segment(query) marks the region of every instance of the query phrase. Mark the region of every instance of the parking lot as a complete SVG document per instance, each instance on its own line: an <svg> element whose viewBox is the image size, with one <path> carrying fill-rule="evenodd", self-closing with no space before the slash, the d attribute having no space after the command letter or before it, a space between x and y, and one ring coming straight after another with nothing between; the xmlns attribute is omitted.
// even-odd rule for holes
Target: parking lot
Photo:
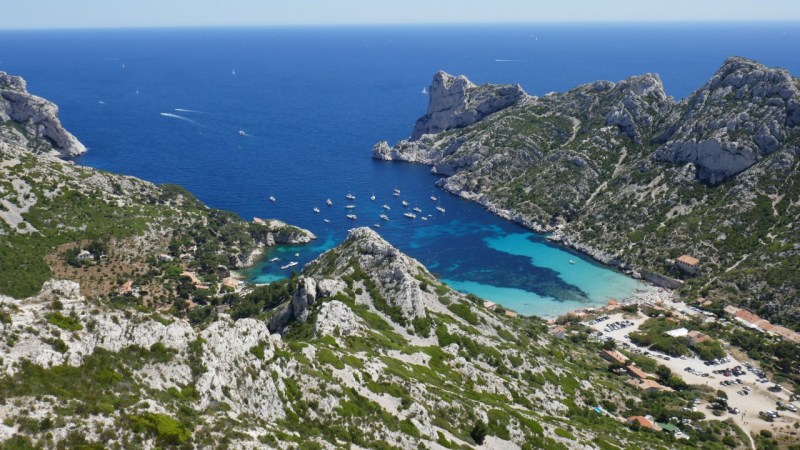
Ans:
<svg viewBox="0 0 800 450"><path fill-rule="evenodd" d="M682 376L687 383L695 385L705 385L724 391L728 397L728 404L734 414L727 413L720 418L733 417L739 426L750 432L755 432L792 423L800 419L798 412L789 410L777 411L777 402L781 402L786 408L797 409L797 402L791 402L785 388L775 393L768 390L775 386L761 369L751 363L738 361L729 355L714 364L708 364L696 356L671 357L657 352L641 349L632 343L626 335L637 330L647 318L641 314L624 316L620 313L606 315L604 320L588 322L587 324L601 334L603 338L613 338L619 347L654 358L673 372ZM773 423L768 422L759 413L771 411L776 413ZM711 417L712 411L706 408L708 404L700 403L695 408ZM615 323L626 324L625 326L608 326Z"/></svg>

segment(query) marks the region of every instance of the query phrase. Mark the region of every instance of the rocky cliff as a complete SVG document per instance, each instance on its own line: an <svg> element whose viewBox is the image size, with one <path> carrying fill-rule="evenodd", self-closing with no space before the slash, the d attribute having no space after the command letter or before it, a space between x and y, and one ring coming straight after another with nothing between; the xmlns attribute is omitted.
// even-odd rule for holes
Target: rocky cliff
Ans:
<svg viewBox="0 0 800 450"><path fill-rule="evenodd" d="M32 149L41 152L51 152L61 157L67 158L77 156L85 152L86 148L71 134L63 128L58 117L58 107L51 102L27 92L25 80L20 77L8 75L4 72L0 72L0 122L4 122L5 127L0 127L0 138Z"/></svg>
<svg viewBox="0 0 800 450"><path fill-rule="evenodd" d="M600 81L539 98L522 96L469 125L446 128L390 145L382 141L373 148L373 158L409 161L432 165L432 172L443 176L436 184L455 195L478 202L491 211L538 231L555 232L554 238L588 253L602 261L652 279L685 278L685 294L744 304L768 316L794 324L800 323L800 305L793 300L800 292L800 278L787 270L800 259L794 226L800 214L797 207L800 195L795 183L800 135L798 108L800 83L785 70L768 67L740 57L730 57L707 83L679 103L667 96L658 75L648 74L616 82ZM699 276L691 277L674 267L673 260L682 254L694 255L703 262ZM431 105L448 102L450 94L443 90L432 92ZM471 113L457 112L451 123L461 123L457 116L478 117L477 109L462 102ZM513 91L513 86L495 87ZM438 74L434 78L455 79ZM459 85L471 86L465 79ZM449 123L441 116L438 123Z"/></svg>

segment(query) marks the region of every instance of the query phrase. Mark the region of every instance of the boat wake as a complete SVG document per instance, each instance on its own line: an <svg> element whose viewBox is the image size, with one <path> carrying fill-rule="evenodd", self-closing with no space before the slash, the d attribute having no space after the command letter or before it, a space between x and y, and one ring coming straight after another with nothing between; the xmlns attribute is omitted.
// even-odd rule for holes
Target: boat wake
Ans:
<svg viewBox="0 0 800 450"><path fill-rule="evenodd" d="M495 62L501 63L510 62L522 62L525 60L517 59L495 59Z"/></svg>
<svg viewBox="0 0 800 450"><path fill-rule="evenodd" d="M193 120L186 117L171 113L169 113L161 112L160 115L166 117L186 121L195 125L201 126L200 125L200 124Z"/></svg>
<svg viewBox="0 0 800 450"><path fill-rule="evenodd" d="M205 112L197 110L188 109L178 108L174 108L174 111L186 113L190 113L205 114Z"/></svg>

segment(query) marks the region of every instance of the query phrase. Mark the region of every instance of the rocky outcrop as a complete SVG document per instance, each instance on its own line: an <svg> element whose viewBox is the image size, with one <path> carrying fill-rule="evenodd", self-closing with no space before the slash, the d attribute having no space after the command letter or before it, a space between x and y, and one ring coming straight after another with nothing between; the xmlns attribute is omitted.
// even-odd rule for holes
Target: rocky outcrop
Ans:
<svg viewBox="0 0 800 450"><path fill-rule="evenodd" d="M510 106L526 96L520 85L499 85L477 86L463 76L455 77L439 70L434 76L429 91L429 103L427 113L416 122L410 138L413 142L426 134L434 134L454 128L462 128L472 124L495 112Z"/></svg>
<svg viewBox="0 0 800 450"><path fill-rule="evenodd" d="M727 59L711 79L678 106L683 112L658 139L665 142L653 156L656 160L679 164L692 163L697 167L697 176L702 181L713 185L725 181L751 167L763 157L771 154L785 144L789 129L797 126L800 121L800 93L796 80L784 69L770 68L753 61L738 57L732 57Z"/></svg>
<svg viewBox="0 0 800 450"><path fill-rule="evenodd" d="M349 336L357 333L363 326L360 321L351 309L343 303L336 300L322 304L319 310L315 323L315 334L318 336L335 335Z"/></svg>
<svg viewBox="0 0 800 450"><path fill-rule="evenodd" d="M319 258L308 265L305 270L308 276L332 278L339 277L352 273L356 265L365 271L374 283L379 294L393 306L398 308L406 318L425 317L425 302L436 298L434 294L422 290L417 276L432 277L419 262L396 249L373 230L367 227L352 229L342 246L328 251Z"/></svg>
<svg viewBox="0 0 800 450"><path fill-rule="evenodd" d="M22 136L16 135L28 147L34 150L44 152L49 148L58 156L66 158L78 156L86 151L85 147L71 134L63 128L58 117L58 107L49 101L28 93L25 81L20 77L12 76L0 71L0 122L13 122L21 132Z"/></svg>

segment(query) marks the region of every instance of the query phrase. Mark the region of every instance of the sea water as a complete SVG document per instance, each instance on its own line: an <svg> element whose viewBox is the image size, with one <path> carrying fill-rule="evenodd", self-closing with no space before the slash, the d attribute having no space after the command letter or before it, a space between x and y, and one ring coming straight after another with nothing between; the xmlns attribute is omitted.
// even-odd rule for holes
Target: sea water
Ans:
<svg viewBox="0 0 800 450"><path fill-rule="evenodd" d="M540 95L600 79L617 80L649 71L661 74L667 93L681 99L703 84L729 55L741 55L800 73L800 25L772 23L760 24L571 25L324 27L46 31L0 31L0 70L25 77L30 91L58 103L63 124L90 149L77 163L157 182L182 184L210 206L236 212L244 218L277 218L311 230L320 238L309 245L269 248L263 261L244 273L254 282L269 282L289 275L279 267L293 260L304 264L340 242L351 227L382 225L375 229L392 244L416 258L453 287L490 299L523 313L549 317L577 307L598 305L630 296L641 284L625 275L598 264L434 187L436 178L426 166L370 160L371 145L384 139L392 143L409 135L415 119L425 113L428 97L421 93L437 70L466 75L475 83L519 83L529 94ZM402 199L421 209L428 220L403 218ZM357 220L346 219L346 203L353 203ZM355 202L347 202L347 193L357 196ZM380 212L387 212L389 221L379 219Z"/></svg>

